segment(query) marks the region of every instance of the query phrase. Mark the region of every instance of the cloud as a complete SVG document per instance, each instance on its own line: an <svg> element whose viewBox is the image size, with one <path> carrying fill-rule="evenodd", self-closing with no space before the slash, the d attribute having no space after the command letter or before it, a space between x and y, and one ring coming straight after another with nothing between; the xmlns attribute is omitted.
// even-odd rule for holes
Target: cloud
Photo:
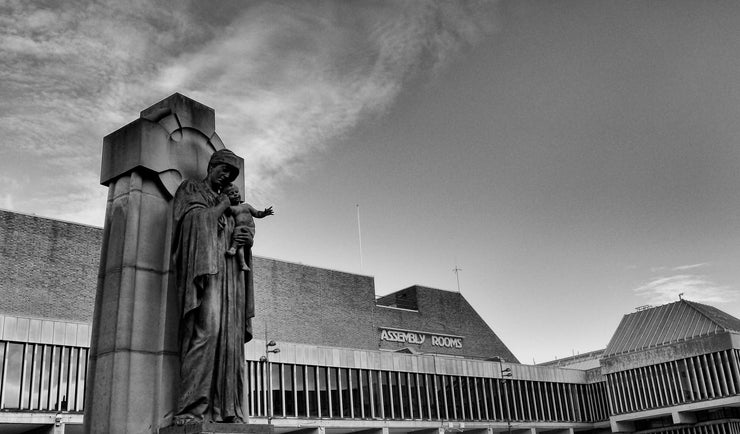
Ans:
<svg viewBox="0 0 740 434"><path fill-rule="evenodd" d="M115 2L62 2L50 4L53 10L30 2L10 2L0 4L0 55L4 60L4 66L0 71L0 172L17 181L11 185L5 184L0 194L10 199L17 210L55 217L78 214L78 221L100 225L102 219L84 211L104 207L98 184L102 136L131 121L131 115L137 112L149 89L146 83L154 72L153 61L167 46L155 43L159 29L170 30L168 34L179 34L167 22L179 22L179 15L145 2L120 5Z"/></svg>
<svg viewBox="0 0 740 434"><path fill-rule="evenodd" d="M227 145L246 157L248 186L269 190L284 179L302 171L312 155L328 148L364 119L381 115L389 108L409 81L421 77L431 77L447 65L461 48L474 43L484 35L493 31L494 2L343 2L317 2L261 3L244 11L216 38L197 51L182 53L161 70L157 82L164 95L177 90L217 108L217 129Z"/></svg>
<svg viewBox="0 0 740 434"><path fill-rule="evenodd" d="M649 304L658 305L679 300L679 294L683 294L684 298L699 302L718 303L724 303L738 300L738 291L728 286L717 284L705 275L689 274L679 274L675 275L655 278L633 290L636 294L645 298Z"/></svg>
<svg viewBox="0 0 740 434"><path fill-rule="evenodd" d="M653 273L663 272L670 271L668 272L684 271L706 267L710 265L709 263L695 263L697 264L692 264L676 266L672 267L668 266L660 266L652 267L648 270Z"/></svg>
<svg viewBox="0 0 740 434"><path fill-rule="evenodd" d="M705 267L709 265L708 263L698 263L696 264L684 265L675 267L671 270L676 271L683 271Z"/></svg>
<svg viewBox="0 0 740 434"><path fill-rule="evenodd" d="M495 30L496 3L482 1L460 2L433 1L397 2L226 2L217 7L206 7L200 2L129 2L109 1L97 2L58 2L42 6L31 2L11 1L0 3L0 55L5 61L0 73L0 172L20 181L0 194L22 211L55 216L71 216L85 223L101 224L100 216L80 210L104 207L104 195L98 181L102 137L135 119L140 110L177 90L216 109L218 132L227 145L246 157L248 187L259 186L261 193L276 189L284 179L309 168L311 157L335 144L363 120L384 114L410 81L434 77L463 49Z"/></svg>

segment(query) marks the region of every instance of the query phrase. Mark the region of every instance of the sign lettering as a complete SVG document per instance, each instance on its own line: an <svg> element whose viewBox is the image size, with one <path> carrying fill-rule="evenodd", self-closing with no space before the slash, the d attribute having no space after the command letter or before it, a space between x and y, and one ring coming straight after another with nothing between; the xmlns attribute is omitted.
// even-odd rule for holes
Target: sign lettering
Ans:
<svg viewBox="0 0 740 434"><path fill-rule="evenodd" d="M462 348L462 338L456 338L441 336L432 336L431 341L432 345L437 346L449 348Z"/></svg>
<svg viewBox="0 0 740 434"><path fill-rule="evenodd" d="M446 348L454 348L459 349L463 348L463 338L461 337L438 335L428 333L413 331L406 331L402 330L381 328L380 339L385 341L415 344L419 345L424 344L428 335L429 335L431 345L434 346Z"/></svg>
<svg viewBox="0 0 740 434"><path fill-rule="evenodd" d="M412 332L407 332L391 330L387 330L383 329L381 333L381 339L388 341L397 342L406 342L416 344L423 344L426 338L425 335Z"/></svg>

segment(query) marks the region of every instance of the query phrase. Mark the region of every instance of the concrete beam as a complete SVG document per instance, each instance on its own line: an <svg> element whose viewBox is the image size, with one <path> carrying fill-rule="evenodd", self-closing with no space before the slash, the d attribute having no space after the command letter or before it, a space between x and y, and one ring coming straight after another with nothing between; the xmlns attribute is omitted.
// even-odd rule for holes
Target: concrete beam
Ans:
<svg viewBox="0 0 740 434"><path fill-rule="evenodd" d="M289 433L294 434L325 434L325 427L321 426L317 426L319 427L309 428L305 428L293 431L289 431Z"/></svg>
<svg viewBox="0 0 740 434"><path fill-rule="evenodd" d="M692 424L697 422L696 416L694 412L672 412L671 417L672 415L672 420L674 424Z"/></svg>
<svg viewBox="0 0 740 434"><path fill-rule="evenodd" d="M619 421L611 420L611 428L612 432L634 432L635 430L634 423L630 421Z"/></svg>
<svg viewBox="0 0 740 434"><path fill-rule="evenodd" d="M565 429L545 430L537 430L537 433L542 434L542 433L553 434L574 434L574 429L572 428L563 428Z"/></svg>

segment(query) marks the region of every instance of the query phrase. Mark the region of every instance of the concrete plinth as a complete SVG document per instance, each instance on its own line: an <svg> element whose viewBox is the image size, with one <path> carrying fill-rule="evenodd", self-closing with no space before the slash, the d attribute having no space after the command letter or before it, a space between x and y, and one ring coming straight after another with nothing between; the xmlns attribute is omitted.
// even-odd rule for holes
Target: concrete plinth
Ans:
<svg viewBox="0 0 740 434"><path fill-rule="evenodd" d="M274 426L265 424L236 424L214 423L196 423L179 426L172 426L160 429L158 434L229 434L238 433L243 434L247 433L252 434L274 434Z"/></svg>

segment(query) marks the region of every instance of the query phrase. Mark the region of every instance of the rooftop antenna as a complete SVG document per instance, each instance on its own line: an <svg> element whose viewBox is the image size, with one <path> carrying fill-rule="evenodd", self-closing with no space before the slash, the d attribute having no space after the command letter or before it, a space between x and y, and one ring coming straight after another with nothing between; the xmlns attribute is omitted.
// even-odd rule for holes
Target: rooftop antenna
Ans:
<svg viewBox="0 0 740 434"><path fill-rule="evenodd" d="M678 296L679 296L679 300L683 300L683 297L684 293L679 293Z"/></svg>
<svg viewBox="0 0 740 434"><path fill-rule="evenodd" d="M362 247L361 225L360 222L360 205L356 203L357 219L358 232L359 246L359 252L360 260L361 272L364 272L364 265Z"/></svg>
<svg viewBox="0 0 740 434"><path fill-rule="evenodd" d="M457 260L455 260L455 266L452 271L455 273L456 277L457 284L457 288L459 293L461 292L460 287L459 276L459 272L463 270L457 265Z"/></svg>

